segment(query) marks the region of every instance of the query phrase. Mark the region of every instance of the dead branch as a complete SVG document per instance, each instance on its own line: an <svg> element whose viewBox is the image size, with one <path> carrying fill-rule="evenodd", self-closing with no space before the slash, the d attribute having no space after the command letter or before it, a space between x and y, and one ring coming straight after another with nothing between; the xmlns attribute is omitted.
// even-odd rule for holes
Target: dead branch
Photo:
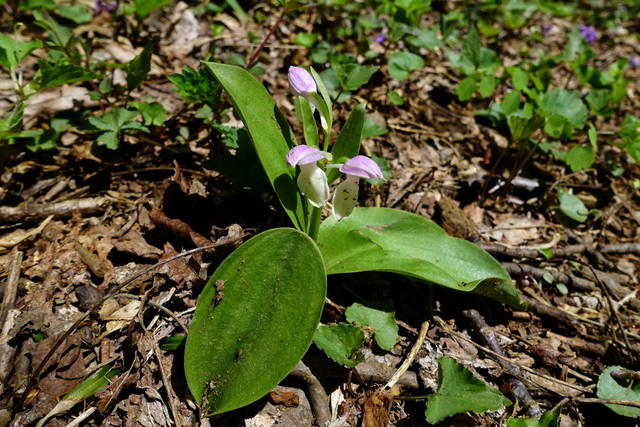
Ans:
<svg viewBox="0 0 640 427"><path fill-rule="evenodd" d="M522 297L525 301L529 310L540 316L554 319L567 327L571 330L575 330L579 322L563 311L555 307L543 304L535 299L522 295Z"/></svg>
<svg viewBox="0 0 640 427"><path fill-rule="evenodd" d="M313 408L317 421L320 426L325 426L329 424L331 420L331 413L328 395L318 380L307 366L301 361L300 361L289 375L295 378L302 380L307 386L309 394L309 400Z"/></svg>
<svg viewBox="0 0 640 427"><path fill-rule="evenodd" d="M501 358L500 363L511 375L512 391L517 400L522 403L528 416L539 418L543 413L538 404L533 398L521 380L522 374L516 366ZM504 355L493 330L489 327L481 316L478 311L473 309L462 311L465 316L475 330L478 336L485 344L488 347L497 354Z"/></svg>
<svg viewBox="0 0 640 427"><path fill-rule="evenodd" d="M69 217L75 212L79 212L84 215L90 215L99 213L105 210L108 204L109 200L103 197L68 200L56 203L50 203L46 204L30 202L25 202L15 207L0 206L0 223L34 222L42 220L51 215L57 218Z"/></svg>

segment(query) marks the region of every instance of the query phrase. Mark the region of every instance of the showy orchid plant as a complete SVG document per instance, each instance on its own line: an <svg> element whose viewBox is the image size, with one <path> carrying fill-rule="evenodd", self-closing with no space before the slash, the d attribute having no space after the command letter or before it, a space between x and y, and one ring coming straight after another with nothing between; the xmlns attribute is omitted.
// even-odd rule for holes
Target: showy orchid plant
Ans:
<svg viewBox="0 0 640 427"><path fill-rule="evenodd" d="M246 128L264 172L293 227L267 230L246 241L222 262L202 291L187 338L185 350L185 373L191 392L205 415L221 413L247 405L266 394L294 368L310 346L318 327L326 296L327 275L373 271L398 273L423 283L481 295L518 307L524 304L507 273L495 259L472 243L451 237L427 218L410 213L386 208L356 208L360 178L384 179L380 167L372 159L359 154L362 132L365 122L365 104L356 105L335 140L330 139L333 123L332 102L320 76L312 69L291 66L288 74L296 115L303 125L303 143L299 142L271 96L257 79L242 68L205 61L206 66L221 84ZM329 210L330 190L341 176L343 180L335 188ZM323 135L321 150L319 129Z"/></svg>

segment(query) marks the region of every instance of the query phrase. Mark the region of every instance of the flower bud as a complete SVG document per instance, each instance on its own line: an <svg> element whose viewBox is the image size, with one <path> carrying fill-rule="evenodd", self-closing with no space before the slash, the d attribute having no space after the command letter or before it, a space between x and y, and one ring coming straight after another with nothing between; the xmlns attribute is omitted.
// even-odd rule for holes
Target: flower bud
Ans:
<svg viewBox="0 0 640 427"><path fill-rule="evenodd" d="M317 92L317 87L315 81L308 71L300 67L291 66L288 72L289 88L294 95L308 98L311 92Z"/></svg>

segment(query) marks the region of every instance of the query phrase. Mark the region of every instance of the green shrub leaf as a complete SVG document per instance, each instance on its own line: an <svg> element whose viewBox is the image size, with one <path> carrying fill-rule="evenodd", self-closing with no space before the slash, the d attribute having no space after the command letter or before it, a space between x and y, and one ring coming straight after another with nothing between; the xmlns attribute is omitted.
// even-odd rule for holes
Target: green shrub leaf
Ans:
<svg viewBox="0 0 640 427"><path fill-rule="evenodd" d="M214 414L225 412L247 405L263 396L289 374L310 346L320 318L326 294L326 275L319 249L306 234L290 228L276 228L257 235L240 246L218 267L201 294L188 335L185 348L185 373L189 387L197 402L201 403L203 413Z"/></svg>
<svg viewBox="0 0 640 427"><path fill-rule="evenodd" d="M515 307L525 307L509 276L497 260L477 246L467 241L448 236L445 231L428 219L411 213L385 208L356 208L348 218L336 223L334 216L326 219L321 225L317 242L323 255L328 274L349 273L367 271L384 271L398 273L436 285L456 290L484 295Z"/></svg>

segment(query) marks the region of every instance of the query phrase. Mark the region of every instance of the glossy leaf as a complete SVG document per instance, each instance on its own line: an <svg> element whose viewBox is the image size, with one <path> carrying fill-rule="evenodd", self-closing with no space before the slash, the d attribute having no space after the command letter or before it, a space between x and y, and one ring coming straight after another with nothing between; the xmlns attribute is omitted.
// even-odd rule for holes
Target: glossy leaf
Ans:
<svg viewBox="0 0 640 427"><path fill-rule="evenodd" d="M507 421L507 427L558 427L562 407L545 412L539 420L535 418L509 418Z"/></svg>
<svg viewBox="0 0 640 427"><path fill-rule="evenodd" d="M185 350L185 373L190 390L204 413L215 414L232 410L249 404L266 394L290 372L306 352L311 343L320 319L326 293L326 274L320 253L316 245L307 235L292 228L277 228L262 233L247 241L237 249L218 267L201 294L188 335Z"/></svg>
<svg viewBox="0 0 640 427"><path fill-rule="evenodd" d="M295 168L287 167L285 159L287 153L296 143L290 127L286 120L265 88L257 79L244 69L233 66L210 62L204 62L205 66L213 73L229 96L237 113L244 123L250 135L255 150L268 178L285 210L298 230L306 230L306 202L297 187L295 179Z"/></svg>
<svg viewBox="0 0 640 427"><path fill-rule="evenodd" d="M321 225L317 242L323 255L328 274L349 273L367 271L382 271L398 273L433 284L460 291L477 293L520 308L525 306L507 273L493 257L472 243L448 236L444 230L428 219L411 213L385 208L356 208L349 217L339 222L333 217L327 218Z"/></svg>
<svg viewBox="0 0 640 427"><path fill-rule="evenodd" d="M355 157L359 152L361 137L365 121L365 104L358 104L353 110L338 136L331 152L334 160L335 161L344 157L349 158ZM341 174L338 169L333 168L327 170L327 174L328 184L331 185Z"/></svg>
<svg viewBox="0 0 640 427"><path fill-rule="evenodd" d="M558 197L560 205L559 207L562 212L563 213L570 218L582 223L585 222L588 217L589 211L580 198L560 187L558 189Z"/></svg>
<svg viewBox="0 0 640 427"><path fill-rule="evenodd" d="M145 46L140 54L139 54L126 64L126 70L127 74L126 78L128 91L131 91L137 87L146 79L151 67L152 48L152 44L149 40Z"/></svg>

